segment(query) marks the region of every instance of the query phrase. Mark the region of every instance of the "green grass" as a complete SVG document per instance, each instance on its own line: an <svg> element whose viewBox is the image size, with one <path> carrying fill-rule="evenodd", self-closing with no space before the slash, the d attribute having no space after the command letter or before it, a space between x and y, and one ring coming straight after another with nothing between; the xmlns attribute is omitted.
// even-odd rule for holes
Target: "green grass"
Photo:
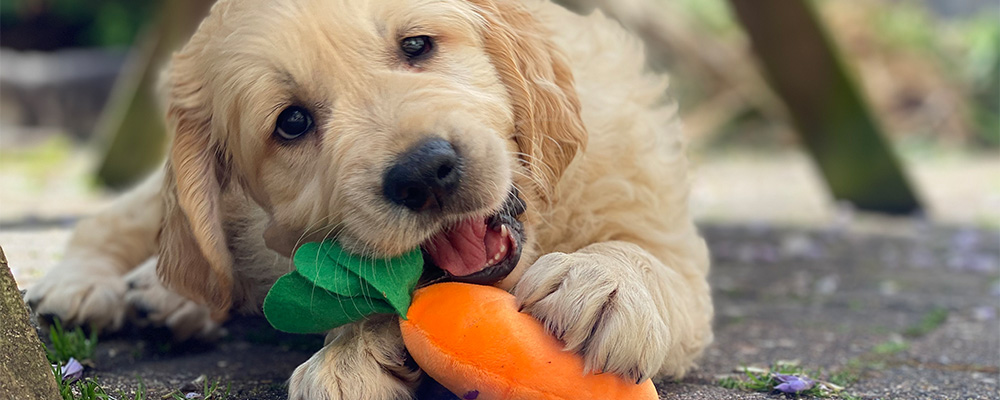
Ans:
<svg viewBox="0 0 1000 400"><path fill-rule="evenodd" d="M65 330L60 320L55 318L49 332L51 346L46 347L47 357L52 364L52 371L56 379L61 398L65 400L148 400L147 388L141 378L137 377L139 387L131 397L120 390L115 397L111 395L101 385L97 379L90 377L71 382L63 379L62 368L72 357L81 362L93 359L98 341L96 330L92 330L89 335L85 334L82 329L78 327L70 331ZM231 382L222 387L221 380L210 381L206 378L201 395L201 400L228 400L230 396ZM176 390L168 395L163 399L186 400L185 393Z"/></svg>
<svg viewBox="0 0 1000 400"><path fill-rule="evenodd" d="M117 400L147 400L147 391L144 383L142 379L137 377L139 383L139 387L131 398L127 396L124 392L119 391L118 395Z"/></svg>
<svg viewBox="0 0 1000 400"><path fill-rule="evenodd" d="M49 331L49 335L51 346L46 348L47 357L51 363L62 365L72 357L81 362L92 359L95 353L98 340L96 330L91 330L91 335L87 336L79 326L71 331L65 331L62 325L58 318L55 318Z"/></svg>
<svg viewBox="0 0 1000 400"><path fill-rule="evenodd" d="M46 347L46 355L52 366L52 370L56 380L60 395L63 400L110 400L111 398L95 378L87 378L74 381L65 381L62 374L62 368L71 358L81 362L92 359L95 353L98 340L96 330L91 330L90 335L85 334L80 326L70 331L65 330L60 320L55 318L49 330L49 337L51 345Z"/></svg>
<svg viewBox="0 0 1000 400"><path fill-rule="evenodd" d="M58 365L52 366L62 400L151 400L148 395L146 387L142 379L138 377L139 386L134 394L130 396L121 391L117 391L117 396L112 396L104 389L96 378L87 378L72 382L65 381L62 376L61 369ZM223 388L221 380L210 381L205 380L200 400L229 400L231 391L231 383L227 383ZM186 400L185 394L178 390L163 397L162 399L179 400Z"/></svg>
<svg viewBox="0 0 1000 400"><path fill-rule="evenodd" d="M70 382L63 379L60 363L52 365L52 370L56 380L60 395L63 400L110 400L110 397L96 379L90 378L82 379L74 382Z"/></svg>
<svg viewBox="0 0 1000 400"><path fill-rule="evenodd" d="M821 371L808 371L794 363L785 363L779 362L765 370L743 367L743 376L733 377L726 377L719 380L717 384L724 388L748 391L771 393L775 391L775 387L781 383L774 376L775 374L792 375L809 378L816 381L816 385L811 389L795 394L796 398L800 396L826 398L849 398L847 394L843 392L843 385L832 380L826 382L816 379L822 375ZM844 377L840 377L842 382Z"/></svg>
<svg viewBox="0 0 1000 400"><path fill-rule="evenodd" d="M872 352L879 355L894 355L909 349L909 345L906 341L898 340L890 340L885 342L884 342L877 345L872 348Z"/></svg>
<svg viewBox="0 0 1000 400"><path fill-rule="evenodd" d="M949 310L942 308L936 308L925 314L919 322L910 326L903 332L906 337L921 337L928 334L940 326L946 321L949 314Z"/></svg>
<svg viewBox="0 0 1000 400"><path fill-rule="evenodd" d="M224 390L221 385L221 381L217 379L214 382L210 383L208 379L205 379L203 389L201 393L201 400L225 400L229 399L231 388L231 383L227 384ZM172 400L186 400L185 393L181 393L180 391L176 391L170 394Z"/></svg>
<svg viewBox="0 0 1000 400"><path fill-rule="evenodd" d="M140 378L139 383L139 387L131 398L122 391L118 391L117 396L112 396L103 388L98 380L94 378L87 378L74 382L67 382L62 379L59 367L55 366L53 368L62 400L148 400L147 392L144 384Z"/></svg>
<svg viewBox="0 0 1000 400"><path fill-rule="evenodd" d="M860 360L853 359L848 362L847 367L843 368L836 372L830 375L829 380L832 383L839 386L844 387L851 385L858 381L860 378L864 368Z"/></svg>

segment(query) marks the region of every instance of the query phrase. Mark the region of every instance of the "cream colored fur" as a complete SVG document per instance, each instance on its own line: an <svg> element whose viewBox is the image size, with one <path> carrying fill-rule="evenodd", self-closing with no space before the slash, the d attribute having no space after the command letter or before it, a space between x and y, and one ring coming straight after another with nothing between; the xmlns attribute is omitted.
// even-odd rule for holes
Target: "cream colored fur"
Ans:
<svg viewBox="0 0 1000 400"><path fill-rule="evenodd" d="M667 78L645 72L641 43L603 15L578 16L544 0L395 0L377 3L358 0L221 0L188 45L174 59L167 78L168 116L176 136L168 168L120 199L114 207L80 224L63 261L25 296L38 312L114 330L138 307L147 313L139 322L169 325L179 337L214 337L229 310L256 312L271 282L292 268L287 256L298 243L334 236L359 253L390 256L414 247L447 224L470 215L485 215L499 207L513 181L530 205L524 219L528 239L518 268L498 286L512 290L523 309L537 317L572 350L584 355L589 370L614 372L635 380L661 376L682 377L712 339L707 249L688 215L688 178L683 139L673 105L664 100ZM290 381L291 399L394 399L410 397L420 375L403 364L406 355L392 318L376 318L331 331L325 347L296 370ZM396 154L429 133L440 135L464 149L471 177L459 194L465 207L437 220L420 219L391 209L379 197L381 173ZM296 101L316 108L320 134L288 147L270 140L275 112ZM439 57L424 65L397 65L379 35L438 34L443 41Z"/></svg>

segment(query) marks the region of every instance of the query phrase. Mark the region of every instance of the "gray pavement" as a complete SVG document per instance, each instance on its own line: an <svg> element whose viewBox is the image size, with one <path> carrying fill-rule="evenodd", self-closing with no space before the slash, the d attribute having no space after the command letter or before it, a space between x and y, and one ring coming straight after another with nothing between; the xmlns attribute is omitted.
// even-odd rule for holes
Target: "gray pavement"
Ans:
<svg viewBox="0 0 1000 400"><path fill-rule="evenodd" d="M994 230L932 226L915 219L892 220L865 218L819 229L781 228L765 225L710 224L701 226L713 250L714 263L711 277L716 303L716 339L699 367L681 382L658 382L662 399L762 399L782 396L725 389L716 382L743 366L764 367L780 361L795 361L808 370L822 370L821 379L837 373L857 375L858 379L847 386L848 395L868 399L999 399L1000 395L1000 235ZM232 399L284 399L284 381L293 369L323 343L320 337L277 334L259 319L241 318L228 324L229 336L213 344L171 344L162 330L132 330L101 340L94 368L88 372L113 389L134 390L140 377L155 399L203 375L232 385Z"/></svg>

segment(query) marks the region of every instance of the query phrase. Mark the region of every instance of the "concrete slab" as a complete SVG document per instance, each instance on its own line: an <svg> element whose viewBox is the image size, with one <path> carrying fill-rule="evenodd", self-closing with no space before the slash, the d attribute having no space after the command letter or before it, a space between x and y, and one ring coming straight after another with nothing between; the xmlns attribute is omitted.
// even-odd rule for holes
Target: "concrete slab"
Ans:
<svg viewBox="0 0 1000 400"><path fill-rule="evenodd" d="M765 225L727 224L701 226L713 250L714 263L711 278L716 296L716 341L706 353L700 367L680 382L658 382L663 399L764 399L776 396L725 389L716 382L742 366L766 366L791 359L826 378L835 373L851 372L860 376L846 391L859 398L954 399L997 399L1000 369L1000 234L994 230L963 229L935 226L913 219L889 220L864 218L820 229L780 228ZM284 399L284 382L294 368L322 345L321 337L277 334L261 319L241 318L228 323L229 335L215 344L173 344L161 330L134 330L102 339L94 368L88 372L113 389L134 390L140 377L153 395L164 395L203 375L231 385L234 399ZM45 252L47 245L33 244L38 237L28 233L6 232L3 238Z"/></svg>

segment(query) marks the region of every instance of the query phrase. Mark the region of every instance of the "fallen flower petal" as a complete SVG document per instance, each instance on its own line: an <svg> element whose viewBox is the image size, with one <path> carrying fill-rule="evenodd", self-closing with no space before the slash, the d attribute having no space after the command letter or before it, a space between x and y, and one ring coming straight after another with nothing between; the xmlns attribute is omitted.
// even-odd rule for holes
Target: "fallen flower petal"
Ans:
<svg viewBox="0 0 1000 400"><path fill-rule="evenodd" d="M81 378L84 368L82 364L74 358L70 358L70 360L66 364L61 367L61 372L63 381L70 383L75 381Z"/></svg>
<svg viewBox="0 0 1000 400"><path fill-rule="evenodd" d="M775 389L785 393L792 393L790 394L799 393L811 389L815 385L814 381L808 378L791 375L775 374L772 376L782 383L776 386Z"/></svg>
<svg viewBox="0 0 1000 400"><path fill-rule="evenodd" d="M185 399L202 399L203 397L201 394L193 392L192 392L185 394Z"/></svg>

